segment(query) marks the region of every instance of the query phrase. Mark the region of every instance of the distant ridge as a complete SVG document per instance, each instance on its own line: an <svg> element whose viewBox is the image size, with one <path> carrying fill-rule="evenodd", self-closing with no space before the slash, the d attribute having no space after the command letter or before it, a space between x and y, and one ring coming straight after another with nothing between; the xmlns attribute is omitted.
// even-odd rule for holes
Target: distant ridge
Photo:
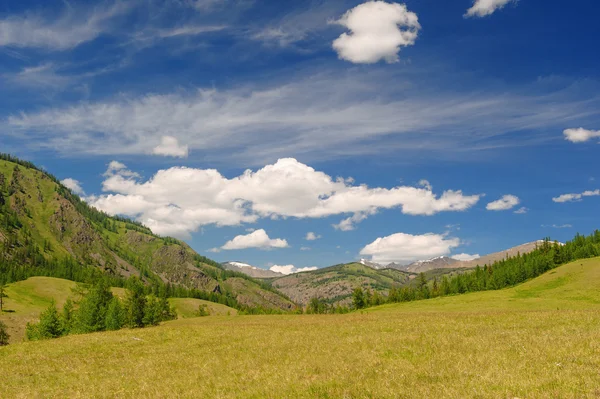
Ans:
<svg viewBox="0 0 600 399"><path fill-rule="evenodd" d="M284 276L284 274L256 267L242 262L234 261L230 261L220 264L227 270L242 273L251 277L256 278L271 278L280 277Z"/></svg>
<svg viewBox="0 0 600 399"><path fill-rule="evenodd" d="M451 266L457 268L470 268L475 267L478 265L482 266L486 265L490 265L498 261L521 254L524 254L532 252L544 242L543 240L537 240L537 241L526 243L498 252L489 254L473 260L456 262ZM562 243L557 243L560 245L565 245Z"/></svg>

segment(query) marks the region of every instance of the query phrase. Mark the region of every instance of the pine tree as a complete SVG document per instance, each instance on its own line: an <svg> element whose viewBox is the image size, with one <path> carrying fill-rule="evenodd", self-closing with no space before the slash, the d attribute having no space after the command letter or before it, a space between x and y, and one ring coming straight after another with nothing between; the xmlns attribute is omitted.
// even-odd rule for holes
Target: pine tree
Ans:
<svg viewBox="0 0 600 399"><path fill-rule="evenodd" d="M133 328L140 328L144 326L144 316L146 304L146 300L144 292L144 287L141 281L136 277L132 277L129 282L128 293L126 303L127 324Z"/></svg>
<svg viewBox="0 0 600 399"><path fill-rule="evenodd" d="M7 328L5 324L1 321L0 322L0 346L5 346L9 344L9 339L10 337L7 331Z"/></svg>
<svg viewBox="0 0 600 399"><path fill-rule="evenodd" d="M125 323L125 317L124 310L121 304L121 300L117 297L113 297L108 306L105 322L105 326L106 330L113 331L121 329Z"/></svg>
<svg viewBox="0 0 600 399"><path fill-rule="evenodd" d="M4 298L8 298L8 297L5 292L5 286L3 282L0 282L0 312L4 311L3 310L4 302Z"/></svg>
<svg viewBox="0 0 600 399"><path fill-rule="evenodd" d="M26 335L29 340L38 340L56 338L61 336L64 334L64 330L54 300L51 304L41 315L38 323L27 323L26 330Z"/></svg>
<svg viewBox="0 0 600 399"><path fill-rule="evenodd" d="M361 287L357 287L353 292L353 304L355 309L362 309L366 307L367 305L365 296L364 292Z"/></svg>
<svg viewBox="0 0 600 399"><path fill-rule="evenodd" d="M74 305L71 299L67 299L63 306L62 313L62 321L64 330L66 334L70 333L73 327L74 319Z"/></svg>
<svg viewBox="0 0 600 399"><path fill-rule="evenodd" d="M79 308L76 313L75 321L73 330L77 333L86 333L105 330L106 321L106 315L109 304L114 297L105 279L100 279L81 300Z"/></svg>

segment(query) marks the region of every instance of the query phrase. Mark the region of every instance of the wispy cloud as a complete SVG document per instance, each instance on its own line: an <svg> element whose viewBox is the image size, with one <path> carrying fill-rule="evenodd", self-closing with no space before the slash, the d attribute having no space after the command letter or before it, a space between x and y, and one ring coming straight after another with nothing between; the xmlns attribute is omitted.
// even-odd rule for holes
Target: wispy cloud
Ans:
<svg viewBox="0 0 600 399"><path fill-rule="evenodd" d="M554 224L550 225L543 225L540 227L547 228L564 229L570 228L574 227L570 224L563 224L561 225Z"/></svg>
<svg viewBox="0 0 600 399"><path fill-rule="evenodd" d="M328 158L352 155L364 155L404 149L437 150L446 152L463 151L502 145L525 145L537 135L529 133L527 140L502 140L502 136L509 132L555 128L576 119L588 119L600 113L600 97L574 101L569 86L561 90L536 94L489 92L460 93L441 90L433 92L421 89L395 75L363 73L352 71L345 74L320 74L269 87L247 87L225 90L216 89L144 95L125 95L99 102L83 103L9 116L4 129L41 146L41 136L45 146L67 153L127 154L151 153L166 134L215 159L237 162L243 164L268 162L283 156L301 156L308 160L326 153Z"/></svg>
<svg viewBox="0 0 600 399"><path fill-rule="evenodd" d="M78 46L83 43L91 41L110 30L111 20L130 11L135 2L129 2L117 1L112 3L103 3L91 9L83 9L67 7L60 16L51 17L37 13L30 13L18 16L12 16L0 20L0 46L10 46L20 48L34 48L50 50L67 50Z"/></svg>

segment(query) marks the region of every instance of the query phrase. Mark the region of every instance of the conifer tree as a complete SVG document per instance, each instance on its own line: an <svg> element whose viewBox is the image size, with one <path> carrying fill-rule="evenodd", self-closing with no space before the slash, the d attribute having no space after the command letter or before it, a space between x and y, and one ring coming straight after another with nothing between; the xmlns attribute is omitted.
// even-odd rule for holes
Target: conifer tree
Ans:
<svg viewBox="0 0 600 399"><path fill-rule="evenodd" d="M99 279L97 282L83 298L80 303L79 308L76 313L74 328L75 333L86 333L100 331L104 330L106 325L106 315L109 304L114 297L105 279Z"/></svg>
<svg viewBox="0 0 600 399"><path fill-rule="evenodd" d="M113 297L108 306L106 316L105 322L105 326L106 330L113 331L121 329L125 323L125 316L123 307L121 301L118 297Z"/></svg>
<svg viewBox="0 0 600 399"><path fill-rule="evenodd" d="M141 281L137 277L133 277L129 280L129 284L126 304L127 324L133 328L140 328L144 326L144 316L146 304L146 300L144 292L144 287Z"/></svg>
<svg viewBox="0 0 600 399"><path fill-rule="evenodd" d="M3 310L4 304L4 298L8 298L8 297L5 292L5 287L4 282L0 281L0 312L4 311Z"/></svg>
<svg viewBox="0 0 600 399"><path fill-rule="evenodd" d="M70 333L73 327L74 319L74 305L71 299L69 297L63 306L62 313L62 317L63 327L66 334Z"/></svg>
<svg viewBox="0 0 600 399"><path fill-rule="evenodd" d="M10 337L7 331L7 328L5 324L1 321L0 322L0 346L5 346L9 344L9 339Z"/></svg>
<svg viewBox="0 0 600 399"><path fill-rule="evenodd" d="M364 292L361 287L357 287L353 292L353 304L355 309L361 309L366 308L367 304Z"/></svg>
<svg viewBox="0 0 600 399"><path fill-rule="evenodd" d="M54 300L51 304L41 315L38 323L27 323L26 330L26 335L29 340L38 340L56 338L61 336L64 334L64 330Z"/></svg>

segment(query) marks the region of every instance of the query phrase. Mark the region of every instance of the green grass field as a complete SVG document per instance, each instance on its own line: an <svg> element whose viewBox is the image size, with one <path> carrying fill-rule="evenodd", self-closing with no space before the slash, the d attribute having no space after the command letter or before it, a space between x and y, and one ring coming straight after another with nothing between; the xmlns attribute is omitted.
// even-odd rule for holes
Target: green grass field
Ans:
<svg viewBox="0 0 600 399"><path fill-rule="evenodd" d="M0 349L0 397L15 398L47 397L92 398L98 397L153 398L449 398L600 398L600 258L567 264L516 288L403 304L384 306L346 315L313 315L213 317L179 319L154 328L65 337L57 340L16 344Z"/></svg>

